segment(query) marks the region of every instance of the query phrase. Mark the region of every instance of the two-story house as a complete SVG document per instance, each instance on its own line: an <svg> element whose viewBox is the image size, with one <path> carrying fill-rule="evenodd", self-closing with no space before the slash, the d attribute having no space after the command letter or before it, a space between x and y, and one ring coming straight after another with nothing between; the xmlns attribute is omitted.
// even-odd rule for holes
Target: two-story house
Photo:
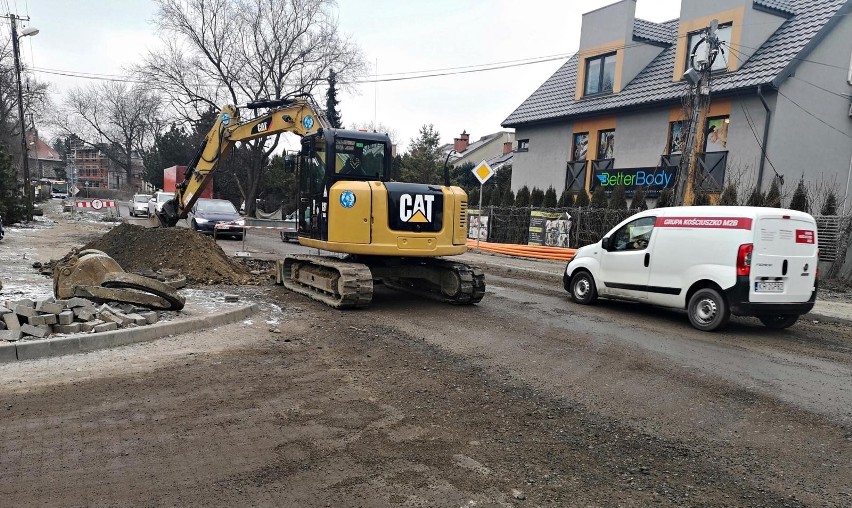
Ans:
<svg viewBox="0 0 852 508"><path fill-rule="evenodd" d="M518 148L515 154L512 187L516 192L522 186L592 192L597 185L626 184L628 193L649 182L649 175L656 175L649 196L674 185L677 176L659 168L679 166L693 88L684 75L713 20L722 50L712 64L709 89L701 90L711 97L696 165L709 192L717 192L734 177L746 187L767 189L775 177L790 190L800 178L832 187L840 200L848 195L852 170L852 71L852 0L682 0L679 18L659 24L635 18L636 0L624 0L583 15L579 51L504 120L502 126L515 128Z"/></svg>

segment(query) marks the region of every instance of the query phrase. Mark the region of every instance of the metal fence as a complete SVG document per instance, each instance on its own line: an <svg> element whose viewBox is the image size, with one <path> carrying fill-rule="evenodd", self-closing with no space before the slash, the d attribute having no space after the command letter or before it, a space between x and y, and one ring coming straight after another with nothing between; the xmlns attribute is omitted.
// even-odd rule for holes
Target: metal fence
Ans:
<svg viewBox="0 0 852 508"><path fill-rule="evenodd" d="M820 261L824 263L830 263L830 267L825 272L824 277L831 278L839 276L846 259L847 252L852 241L852 216L815 216L818 232L818 240L820 252Z"/></svg>
<svg viewBox="0 0 852 508"><path fill-rule="evenodd" d="M574 248L595 243L606 233L620 222L638 211L625 209L619 210L569 207L565 208L500 207L496 206L483 207L482 214L489 216L489 224L488 241L497 243L518 244L527 244L529 240L529 233L531 214L533 210L549 213L562 213L567 212L571 217L572 225L569 233L570 245Z"/></svg>

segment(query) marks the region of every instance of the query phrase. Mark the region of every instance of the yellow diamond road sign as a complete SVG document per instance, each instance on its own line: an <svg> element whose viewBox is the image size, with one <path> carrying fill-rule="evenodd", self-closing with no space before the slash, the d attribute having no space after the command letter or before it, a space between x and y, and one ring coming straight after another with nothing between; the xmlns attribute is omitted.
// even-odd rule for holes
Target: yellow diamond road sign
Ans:
<svg viewBox="0 0 852 508"><path fill-rule="evenodd" d="M484 184L494 173L493 169L483 160L479 165L475 167L472 171L481 184Z"/></svg>

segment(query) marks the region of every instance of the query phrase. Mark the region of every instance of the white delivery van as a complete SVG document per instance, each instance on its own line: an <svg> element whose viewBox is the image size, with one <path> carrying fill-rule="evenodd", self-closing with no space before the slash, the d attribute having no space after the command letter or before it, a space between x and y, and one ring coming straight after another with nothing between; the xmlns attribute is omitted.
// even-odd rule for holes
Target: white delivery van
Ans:
<svg viewBox="0 0 852 508"><path fill-rule="evenodd" d="M788 327L813 308L817 292L818 260L817 228L813 217L803 212L777 208L726 206L696 206L652 209L631 216L613 229L598 243L580 248L569 262L563 277L564 286L575 303L590 304L598 297L629 300L667 307L686 309L691 324L699 330L712 331L725 325L731 314L757 317L767 327L779 329Z"/></svg>

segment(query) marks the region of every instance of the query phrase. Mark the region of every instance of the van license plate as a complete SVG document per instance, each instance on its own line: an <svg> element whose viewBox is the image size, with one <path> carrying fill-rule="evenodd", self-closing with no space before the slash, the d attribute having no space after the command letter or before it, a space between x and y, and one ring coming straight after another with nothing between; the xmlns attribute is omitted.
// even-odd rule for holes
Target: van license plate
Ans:
<svg viewBox="0 0 852 508"><path fill-rule="evenodd" d="M755 282L755 293L782 293L784 289L783 286L783 282L769 281Z"/></svg>

